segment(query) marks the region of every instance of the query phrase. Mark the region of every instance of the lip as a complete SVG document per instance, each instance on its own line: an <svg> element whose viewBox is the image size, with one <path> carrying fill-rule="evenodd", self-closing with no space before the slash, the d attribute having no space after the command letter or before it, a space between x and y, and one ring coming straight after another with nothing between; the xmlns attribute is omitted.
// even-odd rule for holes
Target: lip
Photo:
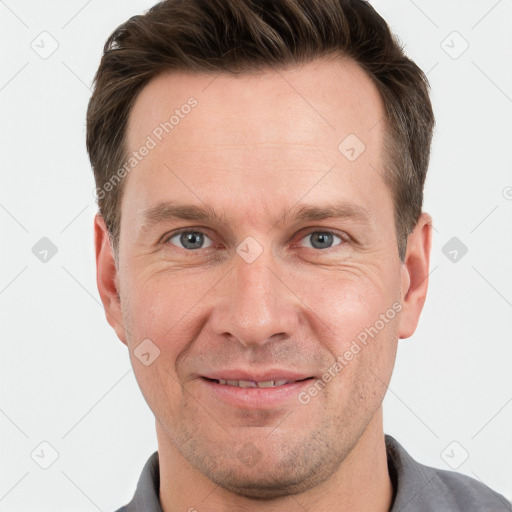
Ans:
<svg viewBox="0 0 512 512"><path fill-rule="evenodd" d="M261 382L276 380L299 381L312 377L312 374L304 374L282 369L272 369L261 372L238 370L231 370L227 369L199 375L208 379L215 380L223 379L226 380L243 380Z"/></svg>
<svg viewBox="0 0 512 512"><path fill-rule="evenodd" d="M217 404L219 400L233 407L244 409L267 409L281 408L287 406L297 406L297 395L314 381L314 377L302 375L296 373L280 371L274 371L257 374L238 371L227 371L198 377L200 384ZM292 381L280 386L264 388L252 387L245 388L223 384L216 382L219 378L229 380L250 380L260 382L282 379Z"/></svg>

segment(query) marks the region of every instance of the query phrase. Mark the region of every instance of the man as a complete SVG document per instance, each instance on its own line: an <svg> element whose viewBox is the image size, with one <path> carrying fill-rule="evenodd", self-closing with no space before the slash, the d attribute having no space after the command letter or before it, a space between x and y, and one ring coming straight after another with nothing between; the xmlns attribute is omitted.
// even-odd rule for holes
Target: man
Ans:
<svg viewBox="0 0 512 512"><path fill-rule="evenodd" d="M468 511L511 510L504 497L468 477L423 466L414 461L395 439L383 434L382 403L392 372L398 341L414 334L427 292L433 219L421 209L434 120L425 74L402 53L382 18L363 0L168 0L121 25L107 41L87 114L87 146L95 174L99 209L95 222L97 281L108 321L128 349L136 378L156 420L158 448L145 465L133 501L120 511L375 511Z"/></svg>

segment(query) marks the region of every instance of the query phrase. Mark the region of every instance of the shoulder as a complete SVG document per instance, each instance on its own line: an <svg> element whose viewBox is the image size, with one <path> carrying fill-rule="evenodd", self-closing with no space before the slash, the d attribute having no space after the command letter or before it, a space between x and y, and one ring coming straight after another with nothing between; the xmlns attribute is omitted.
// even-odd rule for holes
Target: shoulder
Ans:
<svg viewBox="0 0 512 512"><path fill-rule="evenodd" d="M463 510L466 512L472 512L503 511L508 512L512 511L512 507L505 497L498 493L479 481L468 476L451 471L441 470L433 468L429 468L435 476L436 480L436 485L432 487L436 489L436 493L443 501L446 510ZM442 500L438 500L440 504Z"/></svg>
<svg viewBox="0 0 512 512"><path fill-rule="evenodd" d="M512 506L505 497L491 489L480 481L453 471L441 470L421 464L414 460L400 444L390 436L386 436L386 444L390 474L396 490L395 500L392 512L491 512L512 512Z"/></svg>

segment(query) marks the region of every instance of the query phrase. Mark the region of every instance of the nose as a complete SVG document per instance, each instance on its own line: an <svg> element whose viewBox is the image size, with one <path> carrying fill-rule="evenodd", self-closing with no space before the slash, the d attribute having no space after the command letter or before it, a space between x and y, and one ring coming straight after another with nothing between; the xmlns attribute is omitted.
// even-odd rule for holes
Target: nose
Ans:
<svg viewBox="0 0 512 512"><path fill-rule="evenodd" d="M290 284L285 273L272 262L273 256L264 251L255 261L249 263L239 256L235 255L232 269L228 276L222 281L220 294L211 314L212 327L215 333L226 338L235 338L238 342L247 347L255 347L274 341L279 341L295 336L298 323L298 319L300 299L289 289Z"/></svg>

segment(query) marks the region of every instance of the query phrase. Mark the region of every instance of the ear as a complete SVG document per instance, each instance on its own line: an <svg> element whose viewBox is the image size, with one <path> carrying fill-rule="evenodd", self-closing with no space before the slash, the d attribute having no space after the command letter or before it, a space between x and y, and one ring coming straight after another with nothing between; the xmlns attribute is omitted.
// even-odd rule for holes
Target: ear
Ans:
<svg viewBox="0 0 512 512"><path fill-rule="evenodd" d="M108 231L103 217L97 212L94 221L94 230L97 276L97 286L105 311L107 321L114 329L120 340L127 345L126 334L123 323L120 298L118 292L118 285L119 281L118 272L116 268L113 252L110 243Z"/></svg>
<svg viewBox="0 0 512 512"><path fill-rule="evenodd" d="M423 212L420 217L414 229L408 238L405 260L402 264L401 273L401 283L402 311L400 315L399 338L404 339L410 337L416 329L419 319L426 297L428 286L430 256L432 237L432 217L427 213Z"/></svg>

